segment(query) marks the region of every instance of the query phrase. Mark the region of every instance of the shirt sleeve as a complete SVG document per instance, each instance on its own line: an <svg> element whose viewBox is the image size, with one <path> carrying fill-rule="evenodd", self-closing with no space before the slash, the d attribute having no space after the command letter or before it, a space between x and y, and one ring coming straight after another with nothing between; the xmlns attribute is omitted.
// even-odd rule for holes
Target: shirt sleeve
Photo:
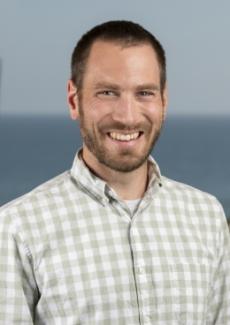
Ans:
<svg viewBox="0 0 230 325"><path fill-rule="evenodd" d="M35 281L33 271L32 259L27 248L14 224L10 221L11 217L0 214L0 324L25 324L23 325L33 324L33 314L34 306L38 297L38 292Z"/></svg>
<svg viewBox="0 0 230 325"><path fill-rule="evenodd" d="M230 235L228 226L226 218L222 209L221 210L221 224L219 232L217 234L217 240L218 244L217 249L217 255L216 266L212 286L212 291L210 296L211 300L210 309L209 320L208 324L213 325L230 325Z"/></svg>

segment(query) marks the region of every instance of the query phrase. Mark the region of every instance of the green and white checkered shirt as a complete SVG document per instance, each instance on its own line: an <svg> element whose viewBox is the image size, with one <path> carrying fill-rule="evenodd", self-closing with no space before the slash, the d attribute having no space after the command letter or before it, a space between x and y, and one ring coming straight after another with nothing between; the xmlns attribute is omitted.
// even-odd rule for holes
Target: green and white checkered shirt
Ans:
<svg viewBox="0 0 230 325"><path fill-rule="evenodd" d="M230 324L230 238L225 217L221 207L214 197L188 186L162 177L153 159L148 159L152 176L146 193L133 216L127 206L105 182L90 173L82 161L76 156L72 169L42 185L28 194L8 204L0 209L0 324L24 324L73 325L85 324L90 325L131 325L144 324L169 325L184 324L189 325Z"/></svg>

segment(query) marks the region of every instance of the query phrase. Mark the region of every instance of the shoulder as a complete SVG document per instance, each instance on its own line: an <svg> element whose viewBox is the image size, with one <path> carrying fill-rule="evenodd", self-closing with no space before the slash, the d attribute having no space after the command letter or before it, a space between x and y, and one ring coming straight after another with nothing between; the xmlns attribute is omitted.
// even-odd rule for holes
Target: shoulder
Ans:
<svg viewBox="0 0 230 325"><path fill-rule="evenodd" d="M221 205L217 199L216 197L211 194L189 185L170 179L166 177L162 177L162 181L165 194L180 201L193 203L194 205L199 204L203 206L204 207L208 207L210 206L215 209L222 209Z"/></svg>
<svg viewBox="0 0 230 325"><path fill-rule="evenodd" d="M162 177L162 194L164 198L165 202L174 207L174 211L180 211L179 215L183 214L186 218L186 220L190 219L193 223L197 223L201 228L205 229L212 229L212 232L216 232L227 225L225 214L223 208L221 204L216 197L208 193L186 184L164 177Z"/></svg>
<svg viewBox="0 0 230 325"><path fill-rule="evenodd" d="M54 204L62 194L67 184L66 183L70 181L69 173L68 171L59 175L40 185L31 191L20 197L4 205L0 209L0 224L2 224L19 225L22 221L32 220L34 215L38 215L42 211L44 207L48 207Z"/></svg>

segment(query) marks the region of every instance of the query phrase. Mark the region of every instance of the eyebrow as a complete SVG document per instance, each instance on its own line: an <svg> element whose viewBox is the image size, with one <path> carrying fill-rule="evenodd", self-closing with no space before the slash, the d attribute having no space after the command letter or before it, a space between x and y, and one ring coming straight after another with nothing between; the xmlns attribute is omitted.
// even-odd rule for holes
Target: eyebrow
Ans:
<svg viewBox="0 0 230 325"><path fill-rule="evenodd" d="M97 82L94 87L96 89L108 88L114 90L116 90L120 88L120 85L114 83L106 82ZM150 83L145 83L147 84L141 84L136 86L135 89L138 91L145 89L153 90L155 91L159 91L160 89L160 87L158 85Z"/></svg>
<svg viewBox="0 0 230 325"><path fill-rule="evenodd" d="M112 89L116 89L120 88L119 85L113 83L107 82L97 82L94 87L96 89L107 88Z"/></svg>
<svg viewBox="0 0 230 325"><path fill-rule="evenodd" d="M149 90L159 91L160 89L160 87L158 85L150 83L151 84L145 84L139 85L135 88L138 90L148 89Z"/></svg>

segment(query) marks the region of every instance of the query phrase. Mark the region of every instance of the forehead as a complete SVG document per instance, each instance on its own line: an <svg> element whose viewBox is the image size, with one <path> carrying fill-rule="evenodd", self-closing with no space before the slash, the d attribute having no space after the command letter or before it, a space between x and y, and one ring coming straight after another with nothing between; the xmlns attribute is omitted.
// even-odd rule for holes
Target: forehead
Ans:
<svg viewBox="0 0 230 325"><path fill-rule="evenodd" d="M122 79L122 77L127 79L135 77L138 78L150 78L159 80L160 75L160 71L156 53L151 45L147 43L143 43L135 45L124 46L124 44L117 42L97 40L93 44L86 65L85 76L86 80L94 75L96 78L107 77Z"/></svg>

